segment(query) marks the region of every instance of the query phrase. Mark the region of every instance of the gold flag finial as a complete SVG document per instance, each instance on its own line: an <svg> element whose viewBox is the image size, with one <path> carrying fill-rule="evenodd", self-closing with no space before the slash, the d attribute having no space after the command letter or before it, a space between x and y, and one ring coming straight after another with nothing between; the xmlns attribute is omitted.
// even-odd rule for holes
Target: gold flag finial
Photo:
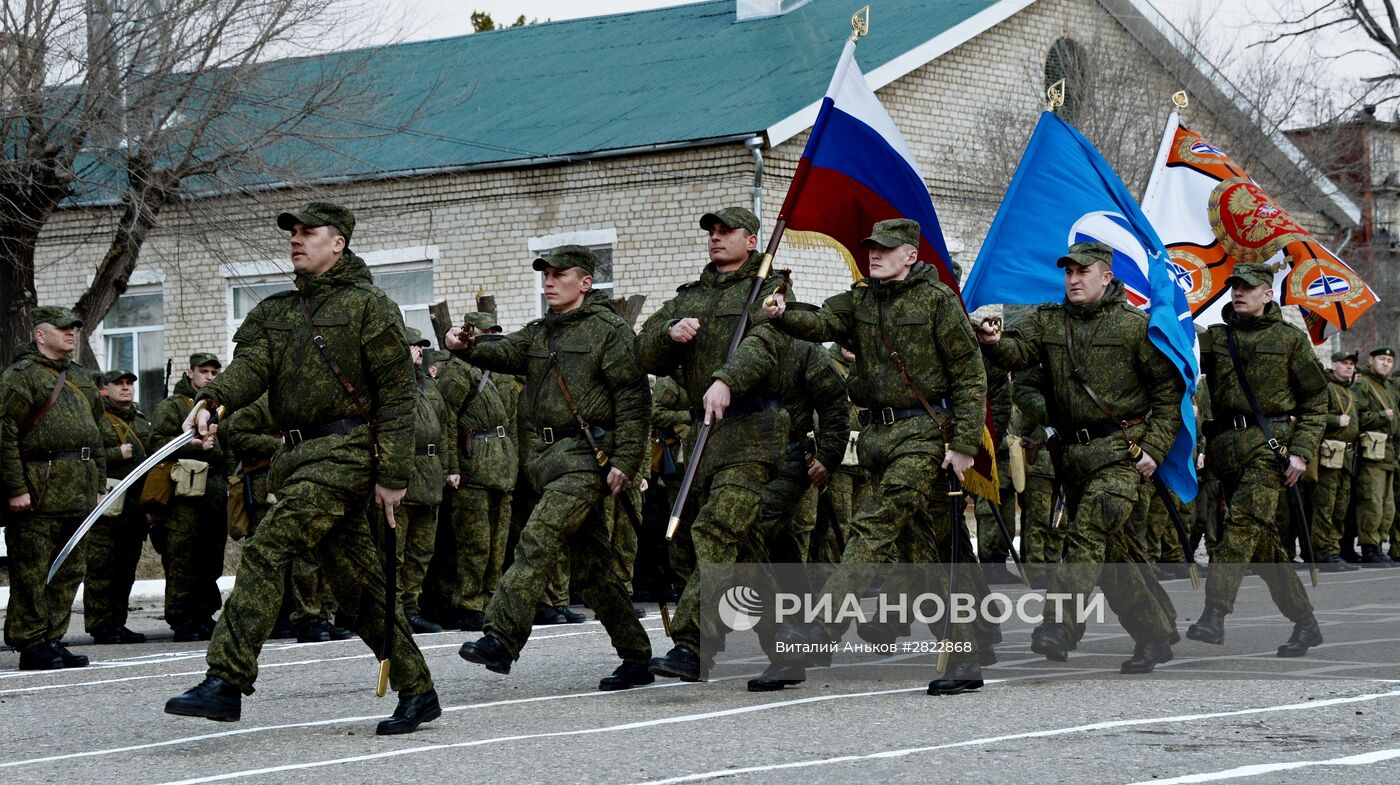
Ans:
<svg viewBox="0 0 1400 785"><path fill-rule="evenodd" d="M866 5L851 16L851 41L856 41L868 34L869 28L870 6Z"/></svg>
<svg viewBox="0 0 1400 785"><path fill-rule="evenodd" d="M1172 95L1171 100L1178 110L1185 110L1189 105L1189 97L1185 90L1180 90Z"/></svg>
<svg viewBox="0 0 1400 785"><path fill-rule="evenodd" d="M1053 112L1063 105L1065 100L1066 80L1062 78L1051 85L1046 91L1046 98L1048 102L1050 111Z"/></svg>

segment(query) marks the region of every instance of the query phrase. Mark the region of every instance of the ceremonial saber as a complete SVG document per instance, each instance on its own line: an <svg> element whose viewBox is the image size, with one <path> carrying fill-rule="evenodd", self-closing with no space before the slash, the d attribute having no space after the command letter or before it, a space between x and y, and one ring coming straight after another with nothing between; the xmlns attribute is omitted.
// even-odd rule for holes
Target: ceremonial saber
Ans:
<svg viewBox="0 0 1400 785"><path fill-rule="evenodd" d="M140 463L112 489L108 490L59 552L49 570L45 583L50 584L57 572L85 535L95 524L98 519L131 487L154 467L179 450L200 439L196 428L175 437ZM211 415L210 424L216 423L222 408ZM196 410L204 407L205 402L201 401L196 404Z"/></svg>
<svg viewBox="0 0 1400 785"><path fill-rule="evenodd" d="M397 584L397 537L396 528L387 526L387 518L381 506L379 518L387 532L384 559L385 563L386 603L385 624L382 647L384 652L384 657L378 664L375 693L376 697L385 697L389 687L392 652L399 600Z"/></svg>

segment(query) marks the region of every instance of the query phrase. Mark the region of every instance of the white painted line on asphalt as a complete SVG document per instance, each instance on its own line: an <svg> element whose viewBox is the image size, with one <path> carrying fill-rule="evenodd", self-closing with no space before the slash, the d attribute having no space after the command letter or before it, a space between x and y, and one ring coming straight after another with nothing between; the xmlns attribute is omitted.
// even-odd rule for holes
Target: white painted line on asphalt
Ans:
<svg viewBox="0 0 1400 785"><path fill-rule="evenodd" d="M796 761L758 766L720 769L639 783L633 785L667 785L748 774L895 758L943 750L983 746L1034 738L1046 738L1138 726L1195 722L1206 720L1313 709L1399 697L1400 691L1381 693L1221 712L1128 719L972 739L944 744L888 750L873 753ZM1151 780L1152 785L1165 785L1170 782L1195 782L1199 780ZM204 779L165 785L184 785L215 780Z"/></svg>
<svg viewBox="0 0 1400 785"><path fill-rule="evenodd" d="M1318 766L1363 766L1400 758L1400 747L1323 760L1300 761L1247 765L1219 771L1194 774L1165 779L1156 779L1132 784L1134 785L1187 785L1193 783L1204 783L1258 776Z"/></svg>

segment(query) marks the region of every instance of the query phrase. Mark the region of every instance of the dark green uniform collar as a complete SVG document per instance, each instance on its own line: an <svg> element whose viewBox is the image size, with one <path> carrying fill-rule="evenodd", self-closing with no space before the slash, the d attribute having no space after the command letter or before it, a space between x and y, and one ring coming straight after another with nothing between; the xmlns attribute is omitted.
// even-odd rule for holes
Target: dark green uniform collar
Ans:
<svg viewBox="0 0 1400 785"><path fill-rule="evenodd" d="M1069 302L1067 298L1063 301L1065 307L1073 317L1086 320L1095 318L1122 303L1126 303L1126 295L1124 286L1121 280L1115 279L1110 282L1103 296L1098 300L1092 303L1076 304Z"/></svg>
<svg viewBox="0 0 1400 785"><path fill-rule="evenodd" d="M108 398L102 399L105 411L113 414L127 421L134 421L140 411L134 402L128 407L124 409L118 406Z"/></svg>
<svg viewBox="0 0 1400 785"><path fill-rule="evenodd" d="M71 358L57 359L50 358L39 351L36 344L30 342L23 345L15 359L29 359L39 365L61 372L70 368L72 364Z"/></svg>
<svg viewBox="0 0 1400 785"><path fill-rule="evenodd" d="M721 273L713 262L708 263L701 274L700 281L707 285L726 285L738 280L756 277L762 262L762 253L753 250L743 265L735 270Z"/></svg>
<svg viewBox="0 0 1400 785"><path fill-rule="evenodd" d="M1282 311L1277 303L1272 301L1266 304L1263 314L1256 316L1237 316L1232 304L1226 304L1222 310L1222 318L1226 324L1237 329L1247 331L1263 329L1282 321Z"/></svg>
<svg viewBox="0 0 1400 785"><path fill-rule="evenodd" d="M311 295L318 287L338 287L352 285L356 283L372 283L372 276L365 262L352 252L346 251L328 271L316 277L307 273L296 273L294 283L298 290Z"/></svg>

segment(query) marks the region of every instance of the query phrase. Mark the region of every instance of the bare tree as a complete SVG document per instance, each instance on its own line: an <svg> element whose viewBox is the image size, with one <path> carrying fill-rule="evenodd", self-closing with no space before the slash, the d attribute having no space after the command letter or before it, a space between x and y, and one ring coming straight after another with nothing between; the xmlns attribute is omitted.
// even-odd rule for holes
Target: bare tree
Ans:
<svg viewBox="0 0 1400 785"><path fill-rule="evenodd" d="M1369 88L1351 108L1363 102L1375 105L1392 103L1400 99L1400 9L1395 0L1324 0L1319 4L1308 3L1295 13L1287 14L1281 19L1275 34L1260 43L1265 46L1293 39L1316 39L1320 34L1339 35L1344 41L1343 50L1331 57L1338 58L1363 53L1374 55L1373 60L1381 64L1380 72L1360 79ZM1348 39L1356 39L1353 45Z"/></svg>
<svg viewBox="0 0 1400 785"><path fill-rule="evenodd" d="M374 51L337 52L325 63L277 57L323 53L335 48L330 32L354 24L353 10L338 0L132 0L120 9L114 0L19 0L7 3L0 19L0 100L6 110L0 128L6 156L0 163L0 362L8 363L18 339L27 333L29 310L36 304L35 255L42 230L65 204L110 205L115 225L108 247L74 310L88 325L98 324L121 295L163 210L175 203L196 203L197 195L275 183L297 184L313 174L302 169L306 154L332 145L345 133L336 120L373 102L375 89L365 83ZM392 133L411 117L386 123L379 133ZM93 364L93 353L84 336L81 357Z"/></svg>

